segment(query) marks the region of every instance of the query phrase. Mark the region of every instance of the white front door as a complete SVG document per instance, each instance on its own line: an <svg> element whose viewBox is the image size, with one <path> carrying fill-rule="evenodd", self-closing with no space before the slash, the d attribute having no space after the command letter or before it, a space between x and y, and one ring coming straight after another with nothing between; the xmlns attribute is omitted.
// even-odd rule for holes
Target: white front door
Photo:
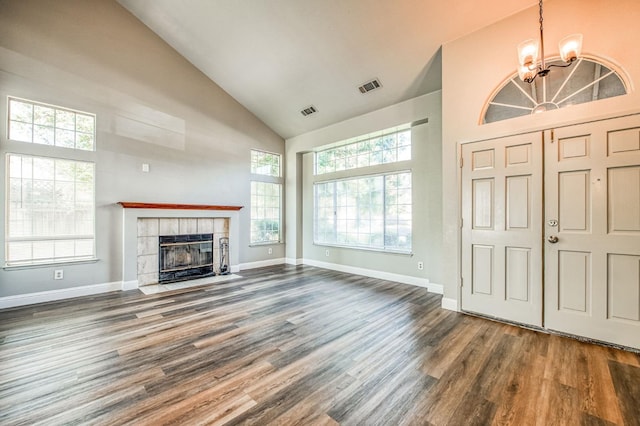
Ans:
<svg viewBox="0 0 640 426"><path fill-rule="evenodd" d="M524 324L542 326L542 133L538 132L488 141L462 145L462 279L462 307L464 311L474 312Z"/></svg>
<svg viewBox="0 0 640 426"><path fill-rule="evenodd" d="M550 329L640 349L640 115L568 127L545 133L545 327Z"/></svg>

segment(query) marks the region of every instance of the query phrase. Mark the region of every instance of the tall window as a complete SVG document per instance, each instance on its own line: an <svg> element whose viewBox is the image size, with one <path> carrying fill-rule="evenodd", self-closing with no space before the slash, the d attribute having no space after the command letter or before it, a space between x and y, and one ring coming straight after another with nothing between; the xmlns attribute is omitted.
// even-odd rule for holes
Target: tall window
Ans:
<svg viewBox="0 0 640 426"><path fill-rule="evenodd" d="M277 243L281 241L281 227L282 221L281 212L282 206L281 155L257 150L251 150L251 172L257 178L251 181L251 223L250 240L252 244L260 244Z"/></svg>
<svg viewBox="0 0 640 426"><path fill-rule="evenodd" d="M77 160L76 150L95 150L95 115L15 98L9 98L8 123L8 137L11 141L50 145L45 150L58 158L31 155L15 152L6 155L6 254L5 263L9 266L51 263L91 259L95 258L95 163ZM14 151L20 151L21 144L17 144Z"/></svg>
<svg viewBox="0 0 640 426"><path fill-rule="evenodd" d="M260 182L252 181L251 186L251 243L271 243L280 241L280 231L281 217L280 213L281 199L281 185L274 183Z"/></svg>
<svg viewBox="0 0 640 426"><path fill-rule="evenodd" d="M360 177L315 183L314 188L315 201L314 222L314 242L318 244L326 244L406 252L411 251L412 207L411 172L406 172Z"/></svg>
<svg viewBox="0 0 640 426"><path fill-rule="evenodd" d="M314 243L319 244L400 252L410 252L412 248L412 174L407 169L407 163L412 157L411 124L407 124L335 143L332 147L315 152L315 175L329 175L314 183ZM333 180L330 173L343 172ZM343 178L348 170L350 177Z"/></svg>

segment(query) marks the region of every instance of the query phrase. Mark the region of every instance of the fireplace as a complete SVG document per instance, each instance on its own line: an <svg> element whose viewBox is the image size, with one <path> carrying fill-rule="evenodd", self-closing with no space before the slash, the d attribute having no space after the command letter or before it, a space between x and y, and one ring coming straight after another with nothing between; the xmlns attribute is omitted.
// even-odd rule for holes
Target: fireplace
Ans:
<svg viewBox="0 0 640 426"><path fill-rule="evenodd" d="M213 240L214 237L212 233L204 234L188 234L159 236L159 260L158 279L159 283L167 283L215 275L214 269Z"/></svg>
<svg viewBox="0 0 640 426"><path fill-rule="evenodd" d="M225 270L234 273L239 271L239 245L234 243L240 234L239 225L239 212L242 206L174 204L127 202L118 202L123 208L123 288L130 289L159 284L159 271L160 257L159 236L167 236L201 234L213 234L213 270L216 274ZM220 238L226 238L232 243L225 247L229 250L221 250Z"/></svg>

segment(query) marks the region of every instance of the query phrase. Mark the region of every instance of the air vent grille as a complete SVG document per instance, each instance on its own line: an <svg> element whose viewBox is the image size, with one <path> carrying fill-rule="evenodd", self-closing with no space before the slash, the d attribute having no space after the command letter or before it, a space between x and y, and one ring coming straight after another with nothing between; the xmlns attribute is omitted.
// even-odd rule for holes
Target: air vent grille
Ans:
<svg viewBox="0 0 640 426"><path fill-rule="evenodd" d="M317 109L313 106L311 105L301 110L301 114L306 117L307 116L309 115L317 112Z"/></svg>
<svg viewBox="0 0 640 426"><path fill-rule="evenodd" d="M360 92L364 94L365 93L375 90L381 87L382 87L380 81L377 79L373 79L373 80L366 82L363 84L358 88Z"/></svg>

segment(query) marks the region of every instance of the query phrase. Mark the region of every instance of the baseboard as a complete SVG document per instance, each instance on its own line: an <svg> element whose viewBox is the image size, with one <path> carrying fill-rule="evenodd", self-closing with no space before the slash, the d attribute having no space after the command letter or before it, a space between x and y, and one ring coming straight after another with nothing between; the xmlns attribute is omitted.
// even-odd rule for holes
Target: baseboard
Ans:
<svg viewBox="0 0 640 426"><path fill-rule="evenodd" d="M138 280L133 280L131 281L123 281L122 283L121 290L124 291L139 289Z"/></svg>
<svg viewBox="0 0 640 426"><path fill-rule="evenodd" d="M270 266L284 264L285 262L285 258L278 258L274 259L271 259L240 264L239 265L239 270L251 269Z"/></svg>
<svg viewBox="0 0 640 426"><path fill-rule="evenodd" d="M442 299L441 306L444 310L445 309L458 312L458 303L456 299L447 298L443 297Z"/></svg>
<svg viewBox="0 0 640 426"><path fill-rule="evenodd" d="M332 270L375 278L382 279L425 288L429 291L435 293L442 294L443 290L443 286L439 284L430 283L428 279L381 271L339 264L318 261L310 259L303 259L303 264Z"/></svg>
<svg viewBox="0 0 640 426"><path fill-rule="evenodd" d="M440 294L442 295L444 292L444 288L442 284L440 284L429 282L428 286L428 290L433 293Z"/></svg>
<svg viewBox="0 0 640 426"><path fill-rule="evenodd" d="M3 297L0 298L0 309L4 309L14 307L60 300L115 291L119 291L123 290L123 283L119 281L115 282L91 285L54 290Z"/></svg>
<svg viewBox="0 0 640 426"><path fill-rule="evenodd" d="M291 265L302 265L303 263L303 259L291 258L285 258L285 263Z"/></svg>

